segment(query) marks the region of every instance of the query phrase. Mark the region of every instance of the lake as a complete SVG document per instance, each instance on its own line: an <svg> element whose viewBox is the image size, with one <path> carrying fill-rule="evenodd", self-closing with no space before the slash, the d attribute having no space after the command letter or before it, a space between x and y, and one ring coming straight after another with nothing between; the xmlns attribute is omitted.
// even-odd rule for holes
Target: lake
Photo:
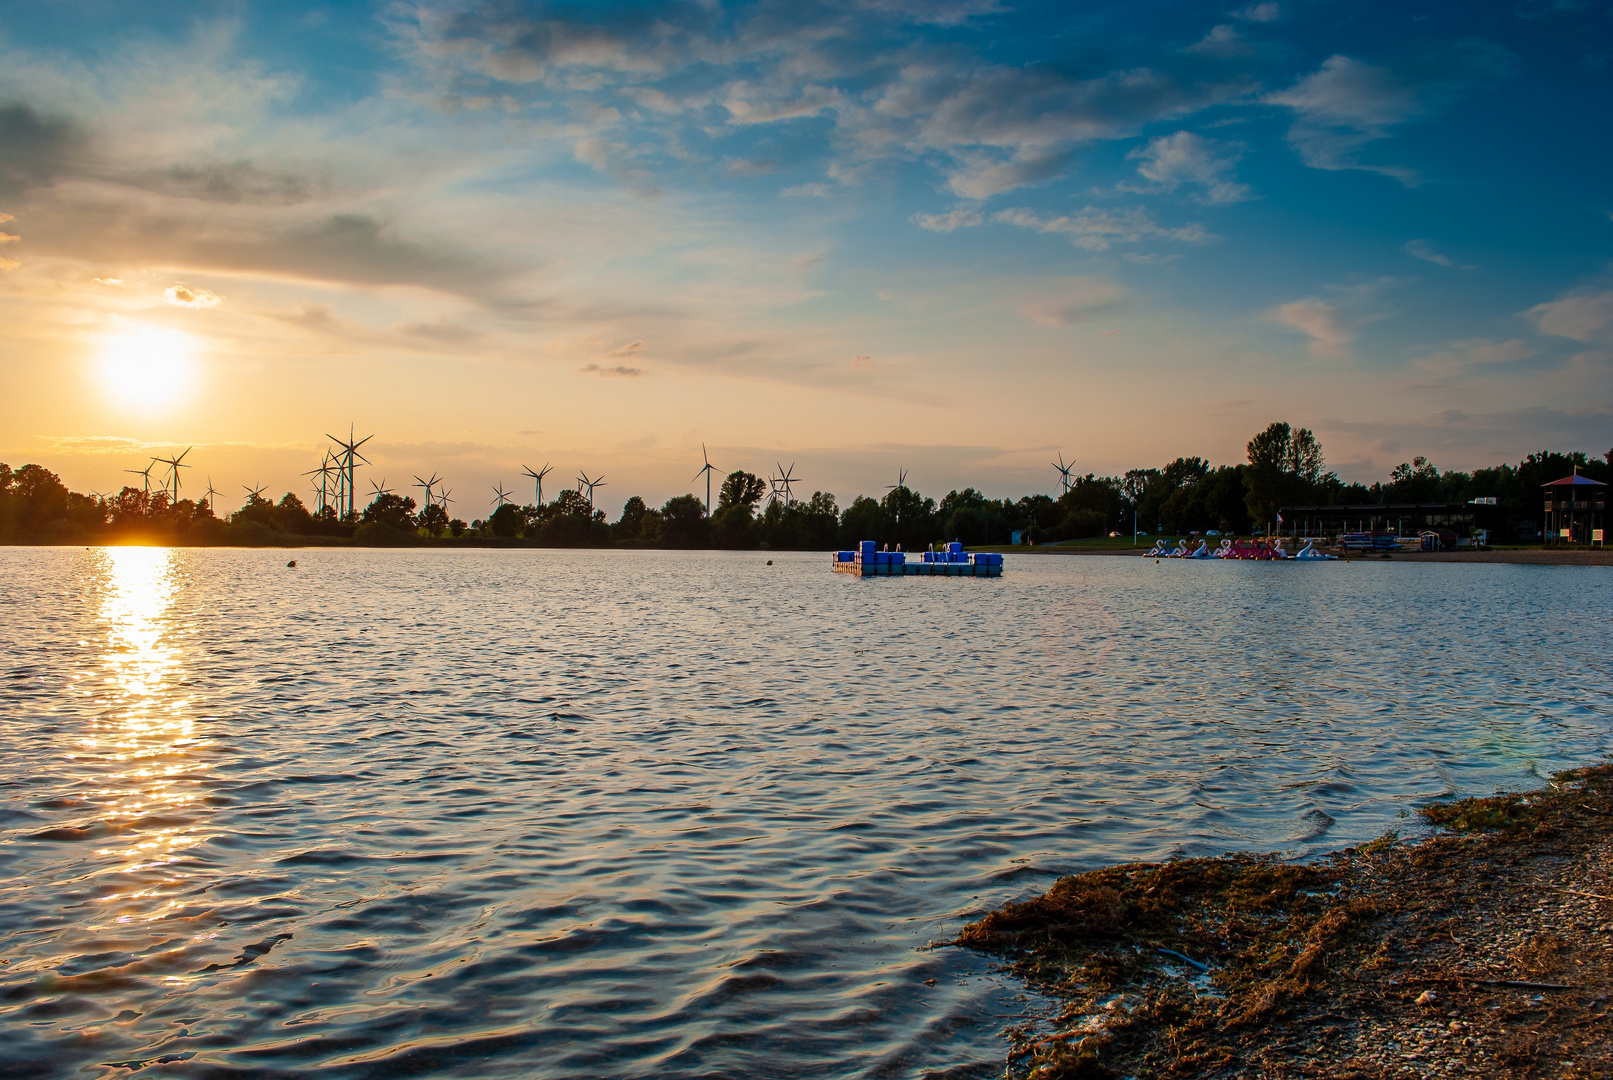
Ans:
<svg viewBox="0 0 1613 1080"><path fill-rule="evenodd" d="M1603 569L1359 562L1310 565L1011 555L1001 579L849 578L815 554L552 551L196 550L0 548L0 761L0 1070L10 1077L242 1077L974 1077L1001 1073L1004 1028L1037 1004L981 956L941 946L965 921L1071 871L1122 861L1250 849L1315 854L1418 825L1404 814L1426 799L1523 787L1609 751L1613 574Z"/></svg>

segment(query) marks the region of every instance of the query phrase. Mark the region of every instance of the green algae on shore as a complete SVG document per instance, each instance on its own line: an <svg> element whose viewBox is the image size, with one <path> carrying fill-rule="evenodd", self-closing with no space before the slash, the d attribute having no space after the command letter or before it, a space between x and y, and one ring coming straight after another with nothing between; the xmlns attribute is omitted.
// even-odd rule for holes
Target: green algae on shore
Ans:
<svg viewBox="0 0 1613 1080"><path fill-rule="evenodd" d="M1055 1031L1016 1030L1008 1075L1044 1078L1176 1076L1384 1077L1405 1075L1602 1076L1613 1074L1603 1009L1613 991L1613 858L1613 766L1561 773L1545 791L1467 799L1422 808L1436 834L1411 845L1394 835L1305 864L1269 855L1239 855L1112 867L1062 878L1040 897L1009 904L964 928L954 943L1002 956L1012 971L1065 1005Z"/></svg>

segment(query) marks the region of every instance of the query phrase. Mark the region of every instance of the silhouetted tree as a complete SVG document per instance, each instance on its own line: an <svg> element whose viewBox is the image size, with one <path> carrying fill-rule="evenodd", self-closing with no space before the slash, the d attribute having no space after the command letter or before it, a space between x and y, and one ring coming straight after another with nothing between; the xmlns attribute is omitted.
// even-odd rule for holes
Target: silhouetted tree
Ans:
<svg viewBox="0 0 1613 1080"><path fill-rule="evenodd" d="M414 514L416 504L412 497L402 497L391 493L379 494L363 511L362 518L363 523L376 523L401 531L409 531L418 527Z"/></svg>

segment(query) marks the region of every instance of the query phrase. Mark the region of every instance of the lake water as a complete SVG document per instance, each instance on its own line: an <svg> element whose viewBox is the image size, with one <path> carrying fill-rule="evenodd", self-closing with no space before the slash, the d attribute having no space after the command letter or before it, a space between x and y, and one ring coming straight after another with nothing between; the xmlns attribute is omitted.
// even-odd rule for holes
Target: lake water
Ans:
<svg viewBox="0 0 1613 1080"><path fill-rule="evenodd" d="M0 1026L0 1072L12 1076L363 1077L893 1077L994 1075L1003 1065L1000 1029L1028 1006L984 958L952 948L925 949L988 907L1046 885L1057 873L1125 860L1243 849L1321 852L1412 826L1400 813L1429 797L1535 785L1553 770L1598 759L1609 749L1613 573L1600 569L1434 564L1223 565L1112 558L1010 556L1002 579L850 579L809 555L525 551L126 550L0 549Z"/></svg>

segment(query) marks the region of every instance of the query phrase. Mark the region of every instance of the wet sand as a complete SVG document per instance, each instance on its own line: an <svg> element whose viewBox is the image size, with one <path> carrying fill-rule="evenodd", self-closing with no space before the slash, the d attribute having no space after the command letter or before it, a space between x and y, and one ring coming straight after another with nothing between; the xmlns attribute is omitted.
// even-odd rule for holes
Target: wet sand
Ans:
<svg viewBox="0 0 1613 1080"><path fill-rule="evenodd" d="M1544 791L1437 804L1422 811L1438 831L1414 844L1389 836L1308 864L1286 863L1274 856L1238 856L1119 866L1061 879L1043 896L1003 907L964 929L957 943L1004 957L1012 971L1065 1004L1054 1026L1018 1029L1008 1076L1046 1078L1144 1076L1382 1078L1444 1076L1606 1078L1613 1068L1613 765L1561 774Z"/></svg>

